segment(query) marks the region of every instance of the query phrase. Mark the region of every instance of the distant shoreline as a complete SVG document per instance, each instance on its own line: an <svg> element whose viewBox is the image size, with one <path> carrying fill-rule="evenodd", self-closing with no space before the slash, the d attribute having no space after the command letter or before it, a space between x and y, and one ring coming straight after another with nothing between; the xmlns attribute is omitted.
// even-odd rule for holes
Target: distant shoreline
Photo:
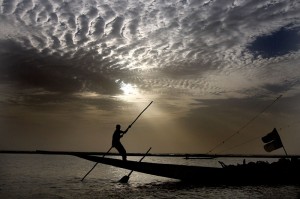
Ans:
<svg viewBox="0 0 300 199"><path fill-rule="evenodd" d="M183 157L187 159L203 159L214 158L225 157L234 158L232 157L241 158L300 158L300 155L275 155L253 154L194 154L172 153L150 153L146 155L148 156L169 157ZM107 154L104 152L87 152L65 151L47 151L41 150L31 151L9 150L0 150L0 154L35 154L56 155L74 155L78 154L93 155L106 155L104 154L111 156L119 156L119 154L117 153L111 153ZM131 156L142 156L145 154L141 153L129 153L126 155Z"/></svg>

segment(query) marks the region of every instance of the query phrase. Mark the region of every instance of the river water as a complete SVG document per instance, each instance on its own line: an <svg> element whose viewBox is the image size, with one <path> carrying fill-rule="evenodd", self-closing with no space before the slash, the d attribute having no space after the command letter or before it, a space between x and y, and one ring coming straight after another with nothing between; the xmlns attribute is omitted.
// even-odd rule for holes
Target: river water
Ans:
<svg viewBox="0 0 300 199"><path fill-rule="evenodd" d="M91 199L89 198L109 199L124 198L128 199L145 198L153 198L157 199L164 198L206 198L222 198L226 199L237 198L300 198L300 185L270 186L207 186L191 184L185 184L176 180L154 176L133 172L127 184L123 184L118 182L121 178L129 173L129 171L122 169L100 164L81 182L82 177L91 169L94 163L77 157L62 155L46 155L24 154L0 154L0 199L27 199L70 198ZM154 162L184 164L189 165L212 166L220 167L218 161L221 160L227 164L234 163L241 163L242 159L214 159L208 160L204 159L186 160L182 158L168 157L147 157L142 161ZM138 160L140 157L129 157L128 160Z"/></svg>

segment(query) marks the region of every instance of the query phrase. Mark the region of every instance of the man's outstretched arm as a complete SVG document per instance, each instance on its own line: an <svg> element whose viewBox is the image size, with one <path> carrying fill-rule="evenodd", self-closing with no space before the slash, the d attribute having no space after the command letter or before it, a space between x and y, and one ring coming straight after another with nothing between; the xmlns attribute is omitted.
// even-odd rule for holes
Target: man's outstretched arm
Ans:
<svg viewBox="0 0 300 199"><path fill-rule="evenodd" d="M122 133L125 134L131 127L131 125L129 125L125 131Z"/></svg>

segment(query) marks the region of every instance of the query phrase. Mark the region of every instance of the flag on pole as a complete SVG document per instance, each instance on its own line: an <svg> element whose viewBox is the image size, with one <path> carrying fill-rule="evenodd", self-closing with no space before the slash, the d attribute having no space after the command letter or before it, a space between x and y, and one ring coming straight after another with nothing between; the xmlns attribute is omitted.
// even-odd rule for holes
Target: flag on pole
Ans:
<svg viewBox="0 0 300 199"><path fill-rule="evenodd" d="M280 148L284 146L283 145L281 141L281 139L275 127L272 132L267 134L266 136L262 137L262 141L265 143L264 148L267 152L270 152Z"/></svg>

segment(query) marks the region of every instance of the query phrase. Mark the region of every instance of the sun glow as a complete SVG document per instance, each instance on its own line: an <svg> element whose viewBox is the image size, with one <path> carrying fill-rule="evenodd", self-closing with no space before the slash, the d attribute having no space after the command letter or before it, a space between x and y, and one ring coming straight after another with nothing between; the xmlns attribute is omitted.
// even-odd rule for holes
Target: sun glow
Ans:
<svg viewBox="0 0 300 199"><path fill-rule="evenodd" d="M136 95L138 94L138 90L137 86L129 83L127 84L122 81L120 85L121 85L121 88L120 88L123 92L123 94L128 96L129 95Z"/></svg>
<svg viewBox="0 0 300 199"><path fill-rule="evenodd" d="M129 83L126 83L120 80L116 80L117 84L118 82L120 86L120 90L123 92L122 94L117 96L119 98L126 101L133 101L141 97L141 94L137 86L133 84Z"/></svg>

